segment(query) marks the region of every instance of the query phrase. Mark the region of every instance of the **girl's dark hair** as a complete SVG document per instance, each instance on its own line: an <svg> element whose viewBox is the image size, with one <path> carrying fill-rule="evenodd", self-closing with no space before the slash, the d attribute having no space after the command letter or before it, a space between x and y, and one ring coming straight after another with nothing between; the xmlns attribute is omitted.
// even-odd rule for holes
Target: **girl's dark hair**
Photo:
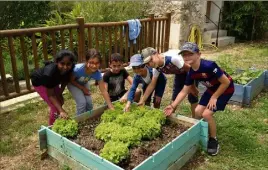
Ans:
<svg viewBox="0 0 268 170"><path fill-rule="evenodd" d="M111 57L110 62L114 62L112 61L119 62L123 62L123 60L120 54L118 53L113 53L112 55L111 53Z"/></svg>
<svg viewBox="0 0 268 170"><path fill-rule="evenodd" d="M55 62L57 63L61 61L61 59L62 61L64 57L68 57L73 64L75 63L76 59L76 58L73 52L72 52L68 50L64 49L60 51L56 54L55 58Z"/></svg>
<svg viewBox="0 0 268 170"><path fill-rule="evenodd" d="M101 59L101 54L99 53L100 52L95 49L89 49L87 53L86 54L86 61L88 61L90 59L94 58L98 58L99 62L101 62L102 58Z"/></svg>

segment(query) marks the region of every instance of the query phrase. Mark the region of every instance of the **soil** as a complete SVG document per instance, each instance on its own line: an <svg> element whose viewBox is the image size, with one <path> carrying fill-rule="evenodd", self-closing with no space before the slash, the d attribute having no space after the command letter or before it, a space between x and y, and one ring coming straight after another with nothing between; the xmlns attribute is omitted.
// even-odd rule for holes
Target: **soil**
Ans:
<svg viewBox="0 0 268 170"><path fill-rule="evenodd" d="M117 165L127 170L133 169L134 168L154 153L160 149L179 135L188 129L186 126L172 122L172 121L167 120L166 124L162 126L162 131L159 137L155 138L154 140L148 141L142 141L140 145L136 147L130 148L130 158L126 160L125 160ZM94 134L94 130L100 122L99 118L95 119L91 119L79 124L79 134L76 139L72 140L75 142L93 152L99 155L100 151L103 147L105 143L102 141L95 138Z"/></svg>

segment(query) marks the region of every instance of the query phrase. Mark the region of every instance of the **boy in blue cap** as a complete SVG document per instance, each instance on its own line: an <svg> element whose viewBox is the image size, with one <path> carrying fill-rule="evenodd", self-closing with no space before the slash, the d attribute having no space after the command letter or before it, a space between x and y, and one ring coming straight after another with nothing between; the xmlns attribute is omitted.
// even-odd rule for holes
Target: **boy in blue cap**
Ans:
<svg viewBox="0 0 268 170"><path fill-rule="evenodd" d="M190 91L190 87L194 82L195 79L207 87L207 89L201 98L198 105L195 110L195 118L204 118L208 122L209 128L209 135L210 135L207 148L208 154L213 155L217 155L219 150L219 146L218 141L216 137L216 123L213 116L215 112L220 110L224 110L226 105L232 96L234 92L234 84L232 78L224 71L220 68L218 66L215 62L199 58L201 54L196 43L186 42L182 47L180 52L186 64L187 62L191 67L186 79L185 84L183 88L176 98L174 102L165 108L164 111L167 116L171 114L175 109L182 101Z"/></svg>
<svg viewBox="0 0 268 170"><path fill-rule="evenodd" d="M130 65L132 68L135 74L133 79L133 83L129 91L128 97L127 100L128 100L124 110L129 111L135 95L135 92L139 84L141 83L142 85L143 92L146 93L147 87L150 83L154 77L158 77L157 85L156 85L153 102L155 108L160 108L160 105L163 94L165 89L166 83L166 78L163 73L160 73L154 69L151 68L143 64L143 58L140 54L136 54L130 58ZM151 99L151 97L153 92L151 92L145 103L146 105L150 105Z"/></svg>

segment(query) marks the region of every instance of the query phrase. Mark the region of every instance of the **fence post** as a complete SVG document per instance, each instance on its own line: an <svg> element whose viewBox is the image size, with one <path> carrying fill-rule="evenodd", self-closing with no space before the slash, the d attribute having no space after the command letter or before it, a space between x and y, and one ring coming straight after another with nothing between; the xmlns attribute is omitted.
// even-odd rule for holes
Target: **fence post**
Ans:
<svg viewBox="0 0 268 170"><path fill-rule="evenodd" d="M84 18L82 17L78 17L76 20L78 24L78 62L82 62L85 55L85 25Z"/></svg>
<svg viewBox="0 0 268 170"><path fill-rule="evenodd" d="M168 51L169 47L170 33L171 19L171 13L166 13L166 17L168 18L166 21L165 35L164 50L164 51Z"/></svg>
<svg viewBox="0 0 268 170"><path fill-rule="evenodd" d="M154 33L153 35L154 31L154 14L150 14L149 16L150 20L149 25L149 29L148 33L149 39L148 37L149 42L149 46L152 47L153 47L153 37Z"/></svg>

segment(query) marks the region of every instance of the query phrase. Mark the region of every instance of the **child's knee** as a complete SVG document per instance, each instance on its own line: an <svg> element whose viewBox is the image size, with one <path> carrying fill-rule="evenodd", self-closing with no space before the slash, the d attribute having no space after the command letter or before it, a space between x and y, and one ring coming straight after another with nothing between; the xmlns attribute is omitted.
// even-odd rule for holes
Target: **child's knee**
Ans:
<svg viewBox="0 0 268 170"><path fill-rule="evenodd" d="M205 120L209 120L213 118L213 112L209 110L210 111L207 111L203 112L202 116Z"/></svg>
<svg viewBox="0 0 268 170"><path fill-rule="evenodd" d="M204 109L203 109L199 106L198 105L195 109L195 115L197 118L201 118L202 116L202 112L203 114Z"/></svg>

